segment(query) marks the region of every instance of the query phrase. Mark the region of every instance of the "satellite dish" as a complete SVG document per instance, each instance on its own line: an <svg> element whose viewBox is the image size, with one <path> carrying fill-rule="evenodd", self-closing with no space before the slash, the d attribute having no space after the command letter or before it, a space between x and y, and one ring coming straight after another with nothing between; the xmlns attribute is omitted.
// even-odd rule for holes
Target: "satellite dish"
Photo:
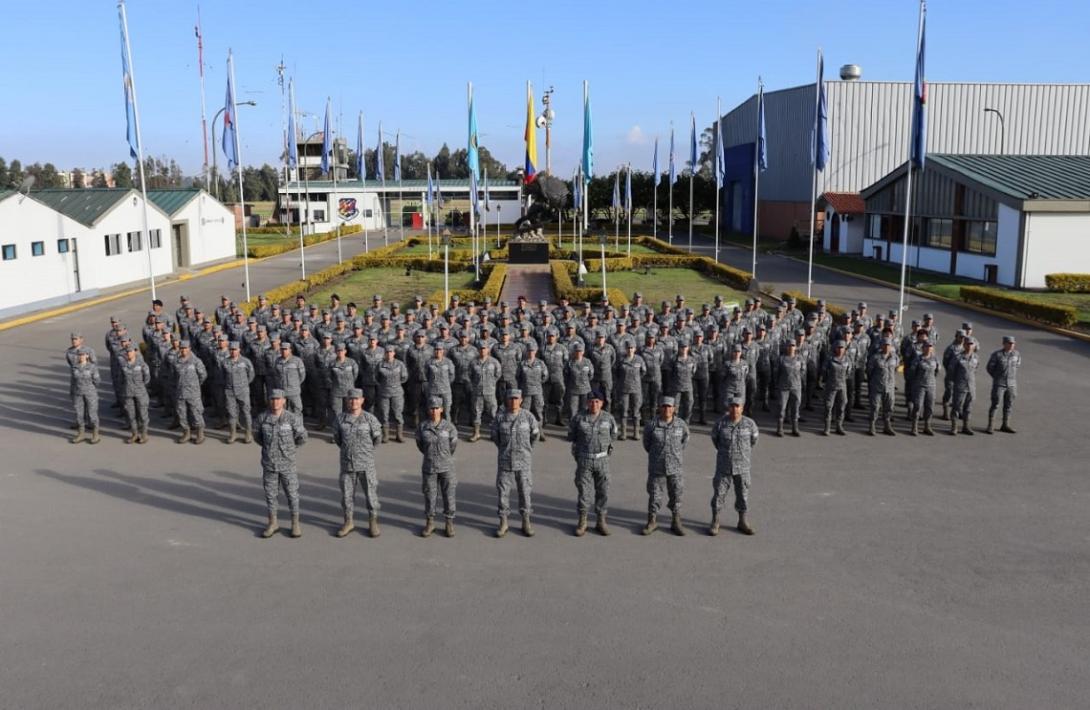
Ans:
<svg viewBox="0 0 1090 710"><path fill-rule="evenodd" d="M538 128L543 128L546 126L547 120L544 115L539 115L536 120L536 124Z"/></svg>

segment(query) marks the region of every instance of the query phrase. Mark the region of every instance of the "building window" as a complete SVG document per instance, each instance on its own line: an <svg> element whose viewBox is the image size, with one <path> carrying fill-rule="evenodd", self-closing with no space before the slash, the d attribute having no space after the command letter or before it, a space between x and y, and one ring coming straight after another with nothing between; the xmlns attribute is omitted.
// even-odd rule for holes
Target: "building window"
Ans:
<svg viewBox="0 0 1090 710"><path fill-rule="evenodd" d="M933 248L948 249L952 248L953 238L953 219L945 219L933 218L928 220L927 239L926 245Z"/></svg>
<svg viewBox="0 0 1090 710"><path fill-rule="evenodd" d="M150 248L155 249L161 248L162 244L161 239L161 229L154 229L149 231L149 236Z"/></svg>
<svg viewBox="0 0 1090 710"><path fill-rule="evenodd" d="M127 233L127 250L130 252L139 251L142 249L141 232L137 231Z"/></svg>
<svg viewBox="0 0 1090 710"><path fill-rule="evenodd" d="M868 221L867 237L871 239L881 239L881 215L875 214L870 214Z"/></svg>
<svg viewBox="0 0 1090 710"><path fill-rule="evenodd" d="M313 210L313 214L312 219L316 222L323 222L326 220L325 215L325 210Z"/></svg>
<svg viewBox="0 0 1090 710"><path fill-rule="evenodd" d="M32 252L32 256L40 256L44 255L44 241L36 241L31 243Z"/></svg>
<svg viewBox="0 0 1090 710"><path fill-rule="evenodd" d="M996 256L996 223L989 221L972 221L968 223L964 251L987 256Z"/></svg>
<svg viewBox="0 0 1090 710"><path fill-rule="evenodd" d="M58 253L62 254L70 252L70 244L68 239L58 239L57 242L57 249Z"/></svg>
<svg viewBox="0 0 1090 710"><path fill-rule="evenodd" d="M364 217L369 218L373 217L373 210L371 209L366 209L363 211Z"/></svg>
<svg viewBox="0 0 1090 710"><path fill-rule="evenodd" d="M107 234L105 237L105 252L107 256L117 255L121 253L121 244L120 240L121 236L120 234Z"/></svg>
<svg viewBox="0 0 1090 710"><path fill-rule="evenodd" d="M16 259L16 244L7 244L2 246L2 257L4 261L12 260Z"/></svg>

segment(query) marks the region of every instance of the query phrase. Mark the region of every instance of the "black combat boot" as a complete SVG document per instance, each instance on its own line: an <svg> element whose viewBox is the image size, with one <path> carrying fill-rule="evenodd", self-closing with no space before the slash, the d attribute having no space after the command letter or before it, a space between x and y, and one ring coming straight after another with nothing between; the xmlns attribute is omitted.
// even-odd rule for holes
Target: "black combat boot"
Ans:
<svg viewBox="0 0 1090 710"><path fill-rule="evenodd" d="M843 422L837 422L835 429L835 432L837 435L846 436L846 432L843 426Z"/></svg>

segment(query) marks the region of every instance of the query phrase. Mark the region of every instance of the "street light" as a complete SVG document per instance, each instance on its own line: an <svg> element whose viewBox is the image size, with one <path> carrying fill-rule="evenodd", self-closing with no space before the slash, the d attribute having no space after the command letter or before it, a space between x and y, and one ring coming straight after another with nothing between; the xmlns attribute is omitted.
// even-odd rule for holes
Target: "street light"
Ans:
<svg viewBox="0 0 1090 710"><path fill-rule="evenodd" d="M444 308L448 308L450 303L449 282L449 251L451 240L451 233L449 228L445 228L441 234L441 243L444 249Z"/></svg>
<svg viewBox="0 0 1090 710"><path fill-rule="evenodd" d="M216 122L226 109L226 105L218 111L214 116L212 124L213 164L212 168L213 174L217 176L216 185L216 196L218 200L221 198L220 193L218 175L216 165L216 156L218 151L215 150L216 140L216 134L215 130ZM237 102L236 106L256 106L256 102L252 100Z"/></svg>
<svg viewBox="0 0 1090 710"><path fill-rule="evenodd" d="M544 108L539 120L539 124L543 124L545 129L546 147L546 163L545 170L546 174L551 174L551 127L556 114L551 107L551 97L555 88L551 86L543 92L542 101Z"/></svg>
<svg viewBox="0 0 1090 710"><path fill-rule="evenodd" d="M999 154L1001 155L1005 153L1005 121L1002 112L998 109L990 107L985 107L983 110L984 113L994 113L998 117L1000 124L1000 149Z"/></svg>

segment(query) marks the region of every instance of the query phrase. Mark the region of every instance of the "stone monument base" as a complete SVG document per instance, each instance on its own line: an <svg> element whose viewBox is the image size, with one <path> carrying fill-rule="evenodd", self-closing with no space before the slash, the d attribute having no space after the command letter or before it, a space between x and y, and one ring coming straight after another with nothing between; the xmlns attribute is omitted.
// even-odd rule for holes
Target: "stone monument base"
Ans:
<svg viewBox="0 0 1090 710"><path fill-rule="evenodd" d="M547 264L549 260L549 245L547 241L526 241L510 240L508 244L509 253L508 262L512 264Z"/></svg>

